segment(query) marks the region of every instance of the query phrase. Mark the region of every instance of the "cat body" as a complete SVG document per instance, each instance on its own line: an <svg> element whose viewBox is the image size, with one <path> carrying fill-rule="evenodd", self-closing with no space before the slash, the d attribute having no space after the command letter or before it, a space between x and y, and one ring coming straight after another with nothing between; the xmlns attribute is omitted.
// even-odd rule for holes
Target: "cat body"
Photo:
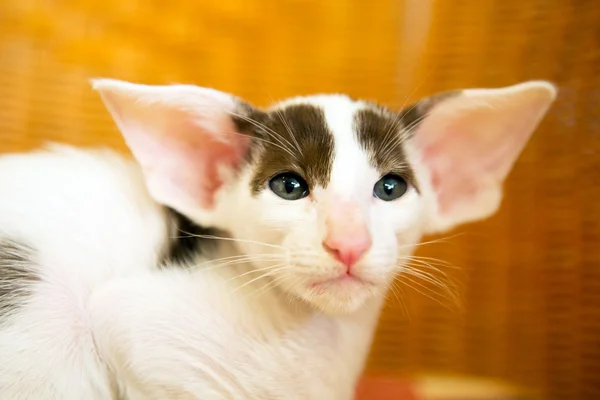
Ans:
<svg viewBox="0 0 600 400"><path fill-rule="evenodd" d="M396 114L380 106L335 95L296 98L263 111L222 92L190 86L144 86L109 80L93 82L129 145L136 163L107 150L82 150L58 146L44 151L0 157L0 369L0 399L350 399L361 373L388 285L405 268L421 236L492 215L499 205L503 179L556 95L552 85L533 81L501 89L478 89L432 97Z"/></svg>
<svg viewBox="0 0 600 400"><path fill-rule="evenodd" d="M139 195L146 192L138 170L134 164L106 151L88 153L65 147L56 147L51 150L22 155L8 155L0 157L0 180L3 193L0 203L0 228L3 248L10 241L22 247L17 251L28 265L31 284L17 291L18 278L3 275L2 284L7 290L2 299L3 304L13 303L9 313L5 312L0 320L0 399L112 399L106 367L102 363L96 350L90 324L90 296L100 286L121 276L146 273L150 267L157 264L157 245L166 239L167 231L162 209L147 196Z"/></svg>
<svg viewBox="0 0 600 400"><path fill-rule="evenodd" d="M49 151L0 157L0 181L5 195L0 203L2 234L35 249L30 255L41 282L36 283L35 293L14 317L4 315L5 324L0 331L0 387L4 398L110 399L118 390L129 399L164 399L193 398L189 393L200 393L206 398L258 399L277 398L349 398L369 346L381 301L375 298L358 314L334 317L313 312L280 296L276 291L265 291L266 282L260 280L235 290L257 276L251 274L232 280L244 271L244 265L212 269L205 256L192 257L184 264L170 262L158 269L162 256L168 252L174 237L186 233L173 231L173 216L149 197L137 165L110 151L87 151L54 145ZM211 247L210 259L240 255L234 244L226 243ZM150 349L136 346L138 342L148 344ZM117 331L124 326L130 331Z"/></svg>

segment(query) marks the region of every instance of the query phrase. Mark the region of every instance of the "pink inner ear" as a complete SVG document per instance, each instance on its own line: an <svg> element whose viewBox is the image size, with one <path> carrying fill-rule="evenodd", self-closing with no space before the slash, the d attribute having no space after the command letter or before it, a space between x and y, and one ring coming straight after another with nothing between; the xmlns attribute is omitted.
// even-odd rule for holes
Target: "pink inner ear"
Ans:
<svg viewBox="0 0 600 400"><path fill-rule="evenodd" d="M458 207L470 207L493 185L500 185L528 139L535 122L530 115L503 113L485 108L476 108L462 114L432 115L430 120L424 122L416 135L421 135L422 161L429 169L431 176L431 182L437 196L439 211L443 214L449 214Z"/></svg>
<svg viewBox="0 0 600 400"><path fill-rule="evenodd" d="M439 211L443 213L449 212L455 203L467 200L478 192L478 182L473 177L477 175L474 171L484 172L485 166L480 163L479 157L466 154L471 152L468 146L476 145L476 143L468 143L468 135L449 124L431 133L426 130L435 128L426 123L418 134L423 135L435 136L434 141L429 141L422 151L422 161L428 168L431 175L431 183L437 195Z"/></svg>
<svg viewBox="0 0 600 400"><path fill-rule="evenodd" d="M431 229L447 229L458 224L487 217L497 209L502 195L502 184L517 158L554 99L556 92L548 83L529 82L500 89L479 89L465 90L460 95L448 98L434 105L413 136L412 140L421 157L421 162L429 174L437 205L437 209L431 221Z"/></svg>
<svg viewBox="0 0 600 400"><path fill-rule="evenodd" d="M468 199L477 193L478 189L476 182L468 179L464 179L464 174L460 172L463 168L458 166L452 167L452 161L443 155L439 154L441 151L434 147L423 153L423 162L428 165L431 175L431 183L437 195L439 211L443 213L451 211L453 205L461 201L468 201Z"/></svg>
<svg viewBox="0 0 600 400"><path fill-rule="evenodd" d="M250 139L236 131L237 127L232 118L240 104L233 96L213 89L185 85L157 86L140 85L111 80L97 80L94 84L122 133L132 153L142 167L150 193L156 201L188 214L201 212L201 208L214 208L216 192L225 185L224 179L239 166L248 150Z"/></svg>
<svg viewBox="0 0 600 400"><path fill-rule="evenodd" d="M158 159L163 158L163 162L167 162L169 166L167 174L163 179L172 179L177 188L181 188L194 198L204 208L210 209L214 206L215 195L224 183L222 174L223 170L235 170L243 160L249 145L249 139L237 133L232 121L222 121L215 128L220 130L218 139L209 131L203 128L201 124L190 122L185 122L174 136L178 136L178 140L171 140L175 138L163 138L163 149L159 149ZM167 153L164 148L171 148Z"/></svg>
<svg viewBox="0 0 600 400"><path fill-rule="evenodd" d="M209 136L202 142L192 144L194 154L190 158L198 168L197 175L199 182L197 182L197 187L203 187L198 196L203 207L211 209L214 205L214 196L217 191L223 184L221 173L223 169L235 170L243 159L248 147L249 139L241 136L231 138L232 143L224 143L216 140ZM237 136L233 131L227 136Z"/></svg>
<svg viewBox="0 0 600 400"><path fill-rule="evenodd" d="M208 209L214 207L215 193L223 184L222 170L232 170L236 169L248 150L249 138L237 133L235 125L227 115L221 117L214 115L212 120L205 124L179 112L172 111L163 115L156 114L149 124L147 119L142 124L135 119L122 119L122 129L129 146L143 168L150 188L158 200L176 208L178 204L195 204Z"/></svg>
<svg viewBox="0 0 600 400"><path fill-rule="evenodd" d="M490 183L501 180L505 171L509 168L522 146L523 139L522 135L515 134L521 127L515 126L513 131L509 123L495 126L493 119L490 121L479 113L473 112L466 118L459 115L447 115L441 122L438 116L432 116L431 121L425 121L417 134L423 136L422 160L430 172L432 185L437 195L439 211L443 214L451 212L453 208L460 204L468 204L484 191Z"/></svg>

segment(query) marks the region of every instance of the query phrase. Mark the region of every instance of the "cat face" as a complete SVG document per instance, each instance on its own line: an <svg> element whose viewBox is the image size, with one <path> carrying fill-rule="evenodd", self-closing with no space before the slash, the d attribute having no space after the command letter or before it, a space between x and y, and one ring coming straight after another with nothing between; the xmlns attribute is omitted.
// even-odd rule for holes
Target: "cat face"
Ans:
<svg viewBox="0 0 600 400"><path fill-rule="evenodd" d="M422 210L416 177L403 144L410 132L399 129L408 120L382 108L342 96L315 96L285 101L264 112L253 111L247 118L257 122L247 129L257 140L249 155L250 159L242 168L231 190L233 202L226 201L232 217L228 221L228 229L238 237L268 243L271 247L249 242L242 243L245 252L251 254L277 253L283 256L281 260L260 263L259 269L275 264L284 264L270 271L281 288L325 310L353 310L373 294L384 289L401 267L399 257L408 255L421 234Z"/></svg>
<svg viewBox="0 0 600 400"><path fill-rule="evenodd" d="M449 229L458 224L492 215L499 205L502 181L555 96L555 89L548 83L532 82L501 89L482 89L443 94L426 99L399 113L380 106L339 95L323 95L291 99L261 111L236 98L217 91L189 86L146 86L101 79L94 82L145 174L151 194L160 202L175 209L201 224L227 230L252 259L257 272L267 274L282 290L328 313L352 312L362 305L367 299L385 290L423 234Z"/></svg>

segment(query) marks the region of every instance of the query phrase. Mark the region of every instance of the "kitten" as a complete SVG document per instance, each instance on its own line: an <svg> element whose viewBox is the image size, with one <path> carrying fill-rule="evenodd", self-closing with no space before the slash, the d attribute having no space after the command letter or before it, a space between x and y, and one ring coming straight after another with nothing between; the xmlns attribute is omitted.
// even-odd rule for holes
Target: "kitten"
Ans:
<svg viewBox="0 0 600 400"><path fill-rule="evenodd" d="M323 95L290 99L264 111L223 92L191 86L149 86L102 79L93 82L130 148L137 164L109 151L57 147L28 154L0 156L0 387L0 399L351 399L369 349L386 290L423 235L446 231L460 224L485 218L495 212L500 203L502 182L557 94L550 83L534 81L499 89L475 89L432 96L400 112L340 95Z"/></svg>

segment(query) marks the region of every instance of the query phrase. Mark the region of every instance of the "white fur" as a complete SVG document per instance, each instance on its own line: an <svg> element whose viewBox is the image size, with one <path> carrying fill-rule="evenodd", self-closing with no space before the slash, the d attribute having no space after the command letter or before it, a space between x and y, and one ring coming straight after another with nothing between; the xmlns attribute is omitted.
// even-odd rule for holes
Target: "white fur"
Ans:
<svg viewBox="0 0 600 400"><path fill-rule="evenodd" d="M197 222L216 224L230 234L205 261L199 257L190 268L156 268L170 231L163 208L151 199L137 166L108 151L87 152L68 148L0 158L0 233L28 243L39 251L41 281L33 298L0 328L0 399L154 399L351 399L371 342L384 295L393 276L402 269L397 257L410 255L435 210L435 192L427 178L427 168L419 163L418 144L412 154L420 181L420 195L413 187L399 200L387 203L372 197L372 187L380 177L356 142L352 124L353 111L367 105L339 96L320 96L293 100L321 106L336 144L330 185L314 188L312 195L297 201L284 201L266 189L256 196L250 196L251 165L216 191L214 209L192 213ZM315 288L314 284L339 276L339 266L321 246L326 230L324 220L337 199L352 201L362 212L374 245L357 264L355 273L366 282L342 281ZM134 93L125 96L129 106L136 106L135 86L123 86ZM168 102L178 102L171 89ZM165 199L166 193L153 193L156 198Z"/></svg>
<svg viewBox="0 0 600 400"><path fill-rule="evenodd" d="M105 283L120 276L135 275L142 273L157 262L157 246L165 240L167 231L162 209L148 196L137 166L109 151L84 152L66 147L53 147L53 151L0 157L0 234L23 241L38 250L39 272L43 279L30 303L0 329L0 399L111 399L111 380L95 349L89 318L89 299L92 292Z"/></svg>
<svg viewBox="0 0 600 400"><path fill-rule="evenodd" d="M45 282L39 289L34 299L0 330L0 399L114 399L119 386L128 399L232 398L349 399L368 350L381 303L380 296L351 316L331 317L294 302L285 302L275 290L260 294L266 282L260 282L235 290L251 278L232 280L240 271L234 268L201 268L191 273L179 268L156 271L156 257L167 234L163 211L148 196L136 166L107 151L89 152L63 147L51 151L0 157L0 183L5 193L0 203L0 224L3 234L26 239L43 254L41 266ZM224 245L220 256L237 254L235 247Z"/></svg>

